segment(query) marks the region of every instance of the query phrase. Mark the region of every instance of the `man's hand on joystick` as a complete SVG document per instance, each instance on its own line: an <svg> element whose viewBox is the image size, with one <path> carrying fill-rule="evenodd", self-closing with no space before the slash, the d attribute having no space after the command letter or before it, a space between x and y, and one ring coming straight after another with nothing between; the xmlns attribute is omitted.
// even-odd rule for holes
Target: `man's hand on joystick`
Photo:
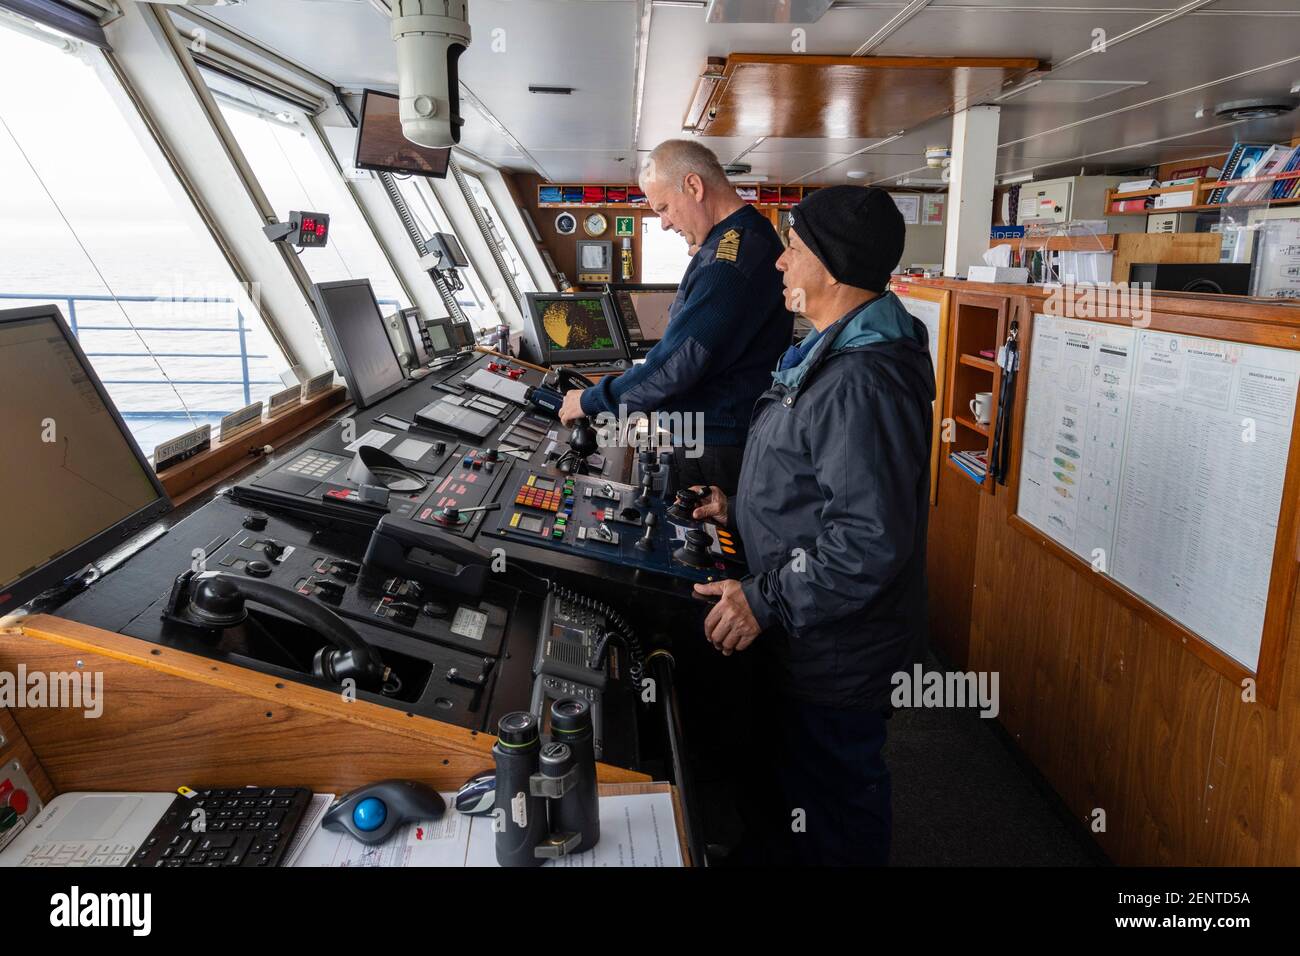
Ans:
<svg viewBox="0 0 1300 956"><path fill-rule="evenodd" d="M692 490L696 492L700 499L692 513L692 517L696 520L710 520L719 525L727 525L729 516L727 497L718 486L693 486Z"/></svg>

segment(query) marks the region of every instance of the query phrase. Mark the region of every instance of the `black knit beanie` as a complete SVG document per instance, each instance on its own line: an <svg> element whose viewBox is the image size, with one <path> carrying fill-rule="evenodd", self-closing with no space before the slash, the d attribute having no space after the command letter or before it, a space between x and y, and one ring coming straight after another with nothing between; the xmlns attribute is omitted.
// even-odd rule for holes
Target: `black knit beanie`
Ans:
<svg viewBox="0 0 1300 956"><path fill-rule="evenodd" d="M791 226L835 279L850 286L880 293L885 291L892 273L902 257L905 229L902 215L888 192L879 188L842 185L817 189L795 206L791 214Z"/></svg>

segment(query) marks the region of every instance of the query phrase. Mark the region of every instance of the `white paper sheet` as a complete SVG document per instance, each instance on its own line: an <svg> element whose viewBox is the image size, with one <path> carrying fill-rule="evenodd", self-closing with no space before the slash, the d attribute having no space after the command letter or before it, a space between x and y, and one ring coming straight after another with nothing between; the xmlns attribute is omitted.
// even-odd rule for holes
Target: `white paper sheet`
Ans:
<svg viewBox="0 0 1300 956"><path fill-rule="evenodd" d="M411 867L427 866L464 867L472 819L449 809L439 820L407 823L397 834L384 843L373 847L361 843L344 832L317 828L291 865L303 867ZM443 797L450 807L454 794L444 792Z"/></svg>
<svg viewBox="0 0 1300 956"><path fill-rule="evenodd" d="M375 429L371 429L345 447L347 451L356 453L361 447L370 446L381 448L394 438L394 434Z"/></svg>
<svg viewBox="0 0 1300 956"><path fill-rule="evenodd" d="M1291 351L1041 315L1035 319L1021 457L1018 515L1248 668L1257 667L1300 368L1300 354Z"/></svg>
<svg viewBox="0 0 1300 956"><path fill-rule="evenodd" d="M600 797L601 836L597 844L592 850L555 860L549 860L542 866L578 867L683 867L671 797L668 793ZM491 816L474 817L465 866L497 866Z"/></svg>
<svg viewBox="0 0 1300 956"><path fill-rule="evenodd" d="M940 331L941 307L940 303L908 296L899 292L898 298L906 310L925 325L929 338L929 349L937 381L941 367L938 354Z"/></svg>

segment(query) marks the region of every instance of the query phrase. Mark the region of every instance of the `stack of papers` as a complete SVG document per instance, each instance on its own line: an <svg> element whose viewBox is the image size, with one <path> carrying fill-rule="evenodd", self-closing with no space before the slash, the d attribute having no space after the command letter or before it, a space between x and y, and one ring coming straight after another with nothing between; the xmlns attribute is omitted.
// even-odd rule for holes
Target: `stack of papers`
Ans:
<svg viewBox="0 0 1300 956"><path fill-rule="evenodd" d="M383 844L370 847L339 831L320 829L319 820L332 797L326 794L318 816L314 803L300 828L301 844L291 846L284 865L305 867L435 867L497 866L492 816L465 816L451 808L455 794L443 794L449 808L439 820L410 822ZM682 867L683 863L671 795L664 793L600 797L601 839L590 851L546 862L544 866L577 867Z"/></svg>

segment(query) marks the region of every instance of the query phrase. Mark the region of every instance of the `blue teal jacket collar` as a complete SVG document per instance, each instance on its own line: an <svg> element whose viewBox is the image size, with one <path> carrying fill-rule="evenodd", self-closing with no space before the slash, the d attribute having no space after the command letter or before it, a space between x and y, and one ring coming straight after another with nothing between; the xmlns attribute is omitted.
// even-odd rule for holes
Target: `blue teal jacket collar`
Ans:
<svg viewBox="0 0 1300 956"><path fill-rule="evenodd" d="M918 328L924 329L905 308L894 293L886 292L843 317L823 332L813 331L800 346L801 359L795 366L772 373L776 382L792 389L798 388L808 373L824 356L829 346L830 353L869 345L907 339L927 344L918 337Z"/></svg>

